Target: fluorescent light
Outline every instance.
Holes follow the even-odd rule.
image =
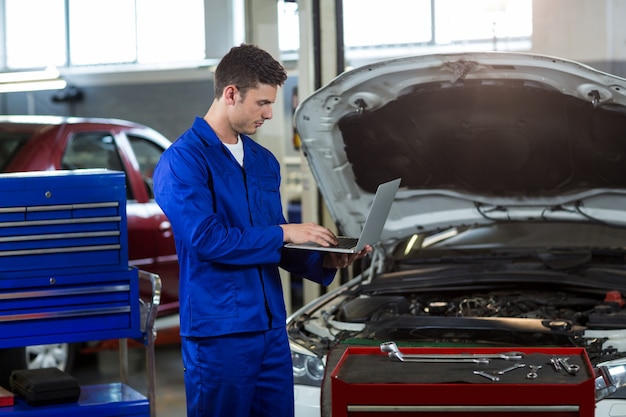
[[[16,72],[0,73],[0,84],[9,83],[27,82],[34,81],[54,80],[59,78],[60,74],[56,67],[48,67],[44,70],[40,71],[26,71]]]
[[[55,79],[53,80],[36,81],[22,82],[0,83],[0,93],[19,92],[35,91],[50,90],[57,90],[64,89],[67,84],[65,80],[61,79]]]
[[[52,66],[40,71],[27,71],[4,73],[0,73],[0,93],[19,92],[63,89],[67,85],[66,81],[60,78],[60,74],[57,68]]]

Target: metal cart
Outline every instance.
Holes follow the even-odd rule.
[[[0,416],[23,416],[30,417],[55,415],[67,417],[155,416],[155,392],[154,323],[161,293],[160,276],[128,266],[125,177],[124,173],[104,170],[80,170],[37,173],[0,174],[0,348],[59,343],[74,343],[114,339],[120,339],[120,381],[115,383],[81,387],[81,397],[74,403],[39,406],[30,406],[16,396],[14,406],[0,407]],[[128,385],[128,339],[138,340],[145,345],[148,386],[145,396]],[[140,297],[140,280],[148,281],[152,294]]]

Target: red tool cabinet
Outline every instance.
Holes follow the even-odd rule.
[[[362,347],[351,347],[346,350],[331,374],[332,410],[333,417],[437,416],[459,415],[466,417],[486,416],[553,417],[593,416],[595,405],[594,373],[584,348],[553,348],[547,349],[509,348],[501,349],[481,348],[467,349],[445,348],[403,348],[404,355],[416,353],[445,355],[463,353],[480,354],[516,351],[525,354],[521,360],[491,359],[488,364],[462,362],[450,363],[403,362],[390,358],[378,348]],[[569,358],[569,363],[578,365],[581,369],[574,376],[562,370],[556,371],[549,360],[554,356]],[[473,370],[481,370],[490,374],[509,367],[517,362],[526,364],[525,368],[519,368],[499,376],[500,381],[492,381],[482,376],[473,374]],[[541,365],[536,378],[527,378],[530,365]]]

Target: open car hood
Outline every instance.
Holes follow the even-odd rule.
[[[463,225],[485,224],[514,219],[542,220],[599,221],[625,225],[626,202],[626,80],[571,61],[539,55],[494,52],[430,55],[388,60],[345,72],[304,100],[296,110],[295,120],[303,151],[329,210],[342,234],[356,234],[360,232],[378,184],[399,177],[402,181],[382,236],[383,240],[402,238],[417,232],[433,231]]]

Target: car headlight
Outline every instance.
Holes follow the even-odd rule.
[[[319,387],[321,386],[324,375],[324,370],[325,366],[323,360],[313,353],[301,346],[295,343],[290,341],[290,345],[292,361],[293,375],[295,384],[307,385]]]
[[[626,386],[626,360],[622,358],[617,360],[609,361],[598,364],[595,369],[597,375],[595,379],[596,396],[596,400],[600,400],[608,396],[620,388]]]

